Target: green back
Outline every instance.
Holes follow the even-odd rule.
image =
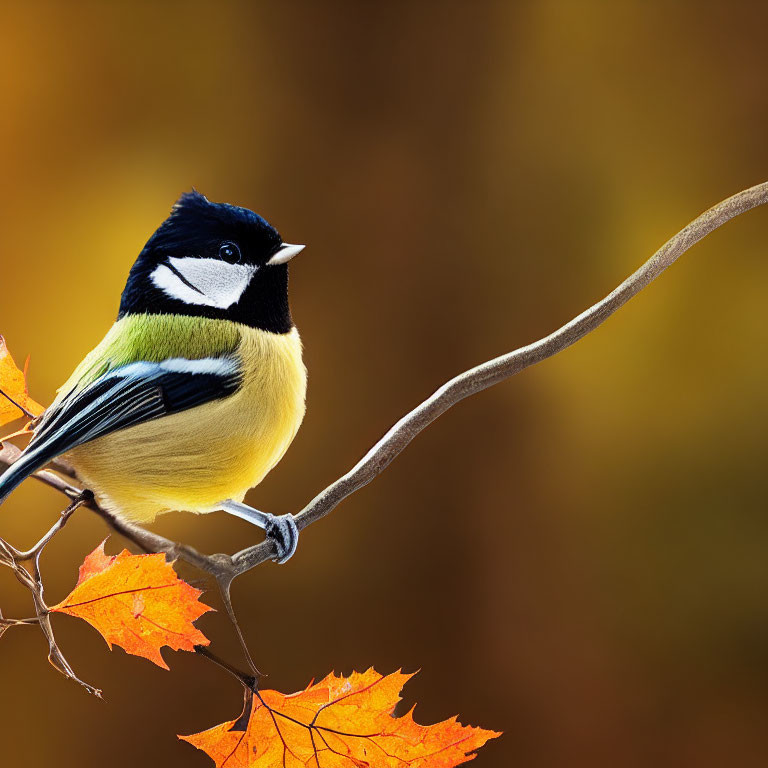
[[[181,357],[189,359],[232,355],[239,345],[241,333],[239,324],[227,321],[180,315],[160,315],[138,314],[125,316],[116,322],[97,347],[85,357],[69,379],[59,390],[59,398],[74,389],[82,389],[107,371],[137,361],[160,362],[168,358]]]

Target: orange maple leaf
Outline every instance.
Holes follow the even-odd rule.
[[[113,644],[121,646],[126,652],[146,658],[163,668],[169,669],[159,650],[165,646],[178,650],[192,651],[196,645],[209,645],[209,640],[192,623],[204,613],[213,609],[198,600],[201,592],[180,579],[163,554],[133,555],[126,550],[115,556],[105,555],[103,541],[85,560],[80,568],[78,584],[64,601],[49,609],[53,612],[64,613],[84,619],[102,635],[111,649]]]
[[[354,673],[348,678],[332,675],[300,692],[288,695],[270,690],[256,692],[250,708],[237,720],[224,723],[201,733],[179,737],[207,753],[219,768],[272,768],[279,765],[288,768],[360,768],[365,765],[380,768],[450,768],[474,758],[476,750],[501,733],[461,725],[455,717],[431,726],[418,725],[413,719],[413,710],[400,717],[392,716],[402,687],[413,676],[399,672],[384,677],[370,668],[366,673]]]
[[[10,423],[24,416],[39,416],[45,408],[28,396],[26,378],[26,364],[24,372],[18,368],[8,350],[4,339],[0,335],[0,426]]]

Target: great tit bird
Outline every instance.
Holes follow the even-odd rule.
[[[305,412],[306,377],[300,338],[291,318],[288,300],[288,262],[305,247],[284,243],[278,232],[260,216],[245,208],[213,202],[195,191],[182,195],[168,217],[147,242],[130,271],[116,321],[101,342],[82,361],[35,426],[33,437],[18,461],[0,476],[0,502],[31,473],[63,454],[103,508],[120,516],[143,524],[168,511],[209,512],[223,510],[262,527],[277,544],[279,563],[294,553],[299,533],[291,515],[273,516],[244,505],[243,498],[281,459],[297,432]]]

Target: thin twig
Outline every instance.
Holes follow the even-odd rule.
[[[252,691],[256,688],[258,678],[254,675],[250,675],[238,669],[215,654],[206,646],[199,645],[194,647],[195,653],[211,661],[237,679],[247,690]]]
[[[33,548],[26,552],[18,551],[4,540],[0,538],[0,564],[10,567],[20,583],[30,591],[35,609],[36,619],[16,620],[11,625],[4,619],[0,628],[0,635],[11,626],[37,622],[49,645],[49,661],[59,672],[81,685],[90,693],[100,698],[102,694],[101,690],[85,682],[77,676],[57,644],[50,619],[50,612],[44,598],[44,588],[40,568],[40,558],[46,546],[66,523],[77,508],[86,504],[92,496],[88,491],[72,501],[51,528],[37,543]],[[32,560],[31,571],[24,567],[23,562]]]
[[[92,501],[93,495],[91,492],[86,490],[81,493],[61,514],[59,518],[56,522],[49,530],[30,550],[17,552],[15,556],[16,563],[30,560],[34,560],[36,568],[39,558],[43,550],[51,540],[55,534],[61,530],[75,511],[80,507]]]
[[[217,583],[227,616],[234,629],[245,659],[253,676],[257,679],[263,675],[256,666],[249,649],[243,632],[235,612],[231,597],[231,588],[234,576],[226,575],[216,577]]]

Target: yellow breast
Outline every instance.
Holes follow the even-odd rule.
[[[227,324],[235,327],[239,341],[234,352],[242,361],[243,379],[240,389],[229,397],[111,434],[74,449],[68,457],[85,483],[108,509],[134,520],[147,521],[164,512],[174,510],[208,512],[216,509],[219,502],[228,499],[241,500],[249,489],[259,483],[281,458],[292,441],[302,421],[305,409],[306,373],[302,360],[300,338],[295,328],[286,334],[269,333],[237,324]]]

